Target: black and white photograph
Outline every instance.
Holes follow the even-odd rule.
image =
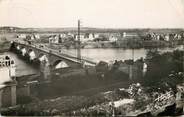
[[[166,117],[184,117],[184,0],[0,0],[0,116],[4,117],[9,116],[39,116],[76,117],[80,116],[91,117],[101,116],[106,117],[153,117],[157,116]]]

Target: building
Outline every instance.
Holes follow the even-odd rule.
[[[80,34],[80,41],[83,42],[85,41],[85,35],[84,34]],[[78,35],[76,33],[75,38],[75,40],[78,41]]]
[[[99,33],[95,33],[94,36],[94,38],[98,38],[99,37]]]
[[[166,41],[170,41],[170,37],[169,34],[166,34],[164,37],[165,42]]]
[[[30,34],[26,35],[26,40],[29,40],[30,41],[35,39],[34,35]]]
[[[51,35],[49,38],[49,43],[51,43],[56,44],[60,42],[60,40],[59,35]]]
[[[40,39],[40,35],[38,34],[34,34],[35,39]]]
[[[115,42],[119,39],[117,38],[120,38],[118,35],[112,34],[109,36],[109,41],[111,42]]]
[[[16,83],[17,85],[15,78],[15,68],[16,70],[15,66],[15,62],[8,56],[4,55],[0,55],[0,73],[1,77],[0,84],[0,108],[4,107],[15,106],[16,104],[16,97],[17,99],[16,92]]]
[[[62,33],[58,36],[60,36],[60,38],[65,38],[69,35],[72,35],[70,33],[66,34],[67,33]]]
[[[123,33],[122,37],[125,38],[126,36],[126,32],[123,32]]]
[[[25,39],[26,38],[26,34],[21,34],[17,35],[17,38]]]
[[[92,41],[96,38],[95,37],[94,33],[82,33],[84,34],[80,34],[80,41],[83,42]],[[76,41],[78,40],[78,36],[77,33],[74,37]]]
[[[88,38],[90,39],[88,40],[92,40],[90,41],[94,40],[95,36],[94,33],[90,33]]]

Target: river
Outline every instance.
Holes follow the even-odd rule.
[[[148,50],[150,49],[143,49],[145,48],[139,49],[134,49],[134,51],[131,49],[114,48],[106,48],[108,49],[101,48],[97,48],[95,49],[81,49],[81,55],[87,57],[94,59],[94,60],[100,62],[98,61],[102,61],[102,60],[107,62],[115,60],[125,60],[134,58],[134,60],[136,60],[142,57],[145,58]],[[159,48],[158,51],[162,53],[165,52],[169,52],[177,49],[182,50],[184,47],[183,45],[179,45],[181,46],[178,46],[174,48],[168,48],[170,47],[164,48]],[[71,50],[66,50],[74,54],[76,54],[77,49],[69,49]],[[134,57],[132,56],[134,53]]]
[[[101,61],[102,60],[107,62],[115,60],[121,60],[132,59],[132,49],[123,49],[111,48],[105,49],[99,48],[97,49],[81,49],[81,52],[82,56],[85,56],[93,59],[97,61]],[[11,52],[7,52],[3,53],[6,54],[10,55],[15,61],[16,65],[16,75],[19,76],[26,75],[35,74],[39,72],[39,69],[34,68],[24,61],[18,57],[15,53]],[[141,57],[145,58],[147,53],[148,49],[134,49],[134,58],[135,60]],[[181,49],[184,47],[182,46],[178,46],[175,48],[166,48],[158,49],[161,53],[163,52],[172,51],[177,49]],[[69,49],[71,50],[66,50],[73,53],[76,53],[76,50],[74,49]]]

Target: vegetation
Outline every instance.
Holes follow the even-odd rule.
[[[176,50],[172,52],[168,52],[161,54],[156,50],[154,50],[149,52],[148,52],[147,56],[148,70],[144,78],[145,82],[144,81],[144,85],[149,86],[156,87],[161,86],[163,87],[167,85],[170,85],[170,87],[176,86],[176,84],[181,83],[184,81],[183,70],[183,65],[184,51]]]

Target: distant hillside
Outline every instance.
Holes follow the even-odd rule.
[[[20,30],[22,28],[17,27],[13,27],[5,26],[4,27],[0,27],[0,31],[4,31],[13,32],[16,30]]]
[[[168,28],[169,29],[164,28],[166,29],[148,29],[150,28],[142,29],[137,29],[139,28],[133,29],[121,29],[105,28],[97,28],[85,27],[81,27],[81,32],[140,32],[144,33],[145,32],[151,32],[162,33],[166,32],[164,33],[177,32],[184,32],[184,29],[170,29]],[[13,27],[8,26],[4,27],[0,27],[0,32],[4,32],[2,31],[9,32],[26,33],[43,33],[56,32],[60,33],[58,32],[75,32],[77,31],[77,27],[73,27],[61,28],[27,28]]]

